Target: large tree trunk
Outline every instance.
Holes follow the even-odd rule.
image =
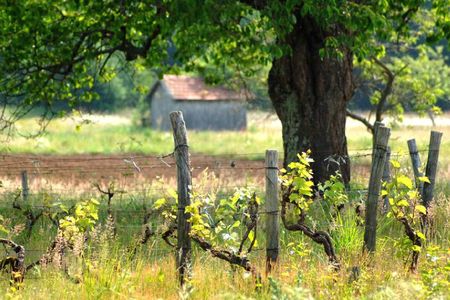
[[[353,93],[352,72],[352,55],[349,50],[343,49],[344,56],[340,59],[335,57],[327,58],[321,58],[318,51],[324,48],[324,42],[325,36],[331,34],[323,32],[313,21],[303,17],[293,30],[281,43],[290,45],[293,53],[273,61],[273,65],[269,75],[269,94],[282,125],[282,129],[285,159],[284,166],[297,159],[296,154],[309,149],[312,151],[312,157],[315,161],[312,165],[315,183],[322,182],[327,179],[339,169],[345,182],[350,182],[350,163],[348,158],[347,143],[345,134],[346,114],[346,106]]]

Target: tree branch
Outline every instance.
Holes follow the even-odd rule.
[[[194,235],[190,237],[205,251],[210,252],[212,256],[223,260],[233,265],[236,265],[241,267],[245,270],[251,273],[256,279],[258,283],[261,279],[261,276],[255,267],[250,262],[248,258],[244,256],[237,255],[230,251],[213,247],[212,245],[205,240],[197,236]]]
[[[44,212],[44,209],[39,210],[35,212],[29,207],[22,207],[18,201],[17,201],[20,195],[19,193],[15,198],[13,202],[13,208],[21,211],[23,215],[27,220],[27,226],[26,224],[27,232],[27,237],[30,238],[32,233],[33,228],[36,223],[39,219],[39,218],[43,216]]]
[[[4,260],[0,261],[0,270],[4,269],[8,264],[11,268],[12,274],[12,278],[14,282],[19,283],[23,281],[25,273],[25,268],[24,264],[25,258],[25,249],[22,245],[17,244],[11,240],[0,238],[0,244],[6,245],[12,248],[15,253],[16,253],[17,257],[9,257]]]
[[[382,114],[384,113],[385,109],[385,105],[387,101],[387,99],[392,92],[393,84],[395,79],[395,75],[385,64],[375,57],[373,57],[373,61],[380,67],[381,67],[385,74],[386,78],[387,81],[385,86],[381,93],[380,100],[377,105],[376,110],[376,121],[382,121]]]
[[[422,242],[420,238],[407,219],[407,218],[403,217],[398,220],[404,225],[405,233],[414,246],[422,247]],[[419,255],[420,253],[419,251],[413,250],[412,253],[412,259],[410,267],[410,271],[412,272],[416,272],[417,271]]]
[[[374,128],[372,124],[365,118],[361,116],[351,112],[351,111],[347,109],[346,111],[346,115],[351,118],[360,122],[364,124],[371,133],[373,134]]]
[[[162,237],[163,239],[166,243],[167,244],[172,247],[176,247],[176,245],[172,243],[169,239],[171,237],[172,237],[177,229],[177,226],[175,224],[171,224],[167,230],[162,234]]]
[[[258,204],[256,201],[256,193],[253,193],[252,198],[252,200],[248,208],[248,215],[250,216],[245,218],[243,223],[245,223],[247,228],[243,236],[239,247],[238,254],[240,255],[243,249],[245,243],[249,236],[251,231],[253,231],[254,235],[253,239],[250,242],[247,252],[251,251],[255,243],[256,239],[257,224],[258,216]]]
[[[327,232],[323,231],[315,231],[308,227],[304,222],[305,217],[303,212],[301,212],[299,218],[296,223],[290,224],[287,220],[286,214],[287,210],[287,203],[289,203],[289,192],[283,192],[283,195],[281,211],[281,216],[283,224],[287,230],[292,231],[300,231],[310,238],[315,242],[322,245],[326,254],[328,257],[329,261],[335,270],[340,270],[340,264],[335,253],[333,245],[331,238]]]

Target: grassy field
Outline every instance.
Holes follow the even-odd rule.
[[[407,154],[406,139],[417,138],[419,149],[426,149],[431,129],[444,132],[441,148],[440,164],[434,204],[431,210],[433,221],[426,244],[420,255],[418,272],[409,273],[410,246],[407,242],[401,224],[385,215],[380,215],[378,221],[377,250],[373,257],[362,253],[364,227],[358,224],[354,206],[367,198],[365,193],[350,194],[350,201],[339,215],[332,218],[321,202],[315,201],[307,221],[312,228],[329,231],[342,268],[336,272],[328,262],[322,247],[298,232],[290,232],[281,227],[281,244],[280,261],[269,277],[265,273],[265,231],[263,214],[258,221],[257,245],[247,258],[262,275],[261,286],[251,274],[218,259],[194,245],[191,288],[183,291],[178,288],[175,262],[176,252],[159,237],[165,228],[161,213],[155,210],[146,222],[144,217],[158,199],[169,194],[169,187],[174,185],[174,181],[138,182],[139,188],[127,191],[126,187],[114,196],[111,206],[107,207],[107,198],[86,185],[86,190],[69,190],[70,183],[52,191],[45,190],[33,191],[27,203],[21,202],[18,191],[1,186],[0,191],[0,222],[9,232],[0,231],[0,238],[10,238],[26,248],[26,265],[39,260],[55,239],[57,230],[51,219],[64,219],[67,215],[56,213],[76,203],[92,198],[100,200],[99,219],[95,221],[94,229],[64,250],[64,260],[54,253],[53,262],[30,269],[19,289],[9,283],[9,273],[0,271],[0,298],[17,299],[293,299],[450,299],[450,186],[449,182],[450,126],[444,122],[434,128],[430,126],[416,126],[420,122],[411,119],[403,126],[394,128],[391,137],[391,146],[396,154]],[[50,125],[47,134],[35,140],[16,137],[4,146],[3,153],[82,154],[100,153],[104,154],[131,153],[165,154],[173,150],[172,134],[135,127],[128,116],[91,116],[91,123],[77,127],[81,120],[57,120]],[[261,159],[266,148],[282,149],[279,123],[274,116],[261,113],[250,113],[249,128],[246,132],[189,132],[191,152],[217,155],[247,153],[251,159]],[[349,121],[347,135],[351,154],[366,153],[371,146],[371,137],[362,126]],[[234,187],[226,189],[216,182],[217,178],[205,176],[194,181],[194,191],[211,190],[218,200],[229,195]],[[357,173],[353,178],[353,187],[364,187],[367,180],[367,173]],[[42,213],[29,235],[28,230],[30,211],[35,215]],[[35,120],[30,119],[19,122],[20,129],[33,130]],[[151,229],[152,234],[145,244],[139,245],[146,226]],[[264,200],[263,184],[257,184],[255,192]],[[0,258],[11,255],[12,251],[0,250]],[[355,166],[368,163],[368,159],[355,160]],[[22,204],[22,209],[13,208],[14,199]],[[68,214],[76,219],[81,217],[74,211]],[[409,163],[407,156],[401,156],[406,167]],[[108,216],[108,208],[114,217],[113,222]],[[223,244],[216,244],[218,248],[225,249]]]
[[[174,147],[171,132],[161,132],[146,128],[134,126],[130,116],[125,115],[119,116],[89,116],[55,120],[48,126],[46,134],[36,139],[29,139],[17,135],[9,142],[3,144],[3,152],[18,153],[72,154],[93,153],[137,153],[160,154],[170,152]],[[281,125],[274,114],[251,112],[248,117],[248,130],[240,132],[206,132],[188,131],[191,152],[196,153],[212,154],[214,155],[244,153],[255,153],[257,158],[261,158],[265,149],[275,149],[282,150]],[[437,126],[433,127],[426,119],[416,119],[411,116],[406,116],[404,125],[395,127],[392,132],[390,142],[394,152],[400,151],[407,152],[406,141],[411,138],[416,138],[419,148],[424,150],[427,146],[430,130],[436,130],[444,132],[443,143],[441,147],[443,159],[447,159],[450,153],[450,140],[446,137],[450,135],[449,115],[445,115],[437,119]],[[371,135],[363,126],[352,120],[348,120],[347,133],[348,142],[350,151],[354,152],[363,149],[371,149]],[[22,134],[35,132],[38,127],[34,118],[19,121],[17,127]]]
[[[124,116],[92,116],[89,123],[84,123],[80,118],[72,119],[57,119],[48,126],[46,134],[36,139],[29,139],[16,135],[11,142],[4,144],[4,150],[13,153],[68,154],[95,154],[132,153],[163,154],[173,151],[173,138],[171,132],[162,132],[133,125],[131,118]],[[231,153],[255,153],[255,157],[260,158],[266,148],[282,149],[280,129],[273,120],[273,115],[266,116],[262,114],[252,114],[249,119],[249,127],[247,131],[237,132],[207,132],[188,131],[190,146],[192,153],[204,153],[216,155]],[[35,119],[21,120],[17,125],[19,130],[29,133],[38,128]]]
[[[13,136],[9,141],[2,143],[2,152],[14,154],[55,154],[62,155],[85,154],[122,154],[126,153],[160,155],[171,153],[173,149],[173,138],[171,132],[162,132],[134,125],[131,117],[132,113],[125,113],[121,115],[92,115],[55,120],[49,125],[45,134],[37,138],[31,139],[18,135]],[[275,114],[259,112],[250,112],[248,116],[248,130],[239,132],[225,131],[221,132],[199,131],[188,131],[190,153],[196,154],[219,155],[217,156],[246,154],[240,158],[262,160],[266,149],[277,149],[282,154],[281,125]],[[438,180],[445,180],[450,177],[450,114],[445,114],[436,119],[437,126],[433,127],[429,119],[406,115],[404,122],[399,126],[393,126],[389,143],[394,154],[393,158],[399,160],[406,166],[410,165],[406,141],[415,137],[422,159],[422,163],[426,162],[427,149],[431,130],[441,131],[444,135],[442,139]],[[370,153],[372,136],[361,123],[347,119],[347,136],[349,153],[351,157],[353,166],[352,171],[355,177],[367,177],[368,167],[370,163],[370,157],[363,155]],[[39,128],[34,118],[19,121],[17,127],[22,134],[34,132]]]

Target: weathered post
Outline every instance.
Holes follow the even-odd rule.
[[[407,142],[410,155],[414,174],[416,186],[423,199],[423,182],[419,180],[420,179],[418,178],[423,176],[423,172],[421,170],[421,162],[420,157],[416,143],[415,139],[411,139],[407,141]]]
[[[28,180],[27,171],[25,170],[24,169],[21,173],[22,192],[22,197],[23,201],[27,201],[29,194]]]
[[[265,158],[266,170],[266,198],[265,202],[266,220],[266,274],[269,274],[277,262],[279,253],[279,210],[278,187],[278,152],[275,150],[267,150]]]
[[[390,173],[390,163],[391,151],[389,145],[387,148],[385,163],[382,179],[383,182],[389,182],[391,174]],[[384,196],[383,201],[383,211],[386,212],[388,211],[390,205],[388,196]]]
[[[441,144],[442,132],[431,131],[427,162],[425,175],[429,180],[431,182],[425,182],[423,188],[423,203],[426,208],[429,207],[433,198],[433,192],[436,180],[436,176],[438,163],[440,144]]]
[[[377,121],[374,123],[373,130],[373,134],[372,138],[373,142],[372,147],[373,148],[372,157],[373,157],[376,145],[377,134],[378,132],[379,127],[384,126],[385,126],[383,122],[379,121]]]
[[[178,111],[170,113],[170,118],[173,130],[174,142],[175,147],[174,154],[177,166],[177,184],[178,200],[177,223],[177,267],[179,276],[179,280],[181,287],[186,283],[186,277],[190,277],[191,253],[191,240],[189,234],[190,234],[191,226],[188,220],[190,218],[190,214],[185,212],[186,206],[190,205],[190,196],[192,184],[187,134],[182,112]]]
[[[383,126],[380,126],[377,131],[377,135],[375,139],[376,143],[374,149],[371,172],[369,183],[368,197],[366,203],[366,209],[364,243],[364,249],[374,253],[376,244],[377,210],[378,201],[380,193],[382,176],[384,171],[388,141],[390,134],[390,129]]]

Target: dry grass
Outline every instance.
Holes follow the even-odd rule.
[[[426,299],[429,294],[426,286],[422,283],[420,274],[412,274],[407,272],[400,259],[392,258],[392,249],[388,246],[382,246],[372,260],[358,253],[349,253],[347,257],[341,257],[344,265],[340,272],[335,272],[325,263],[322,255],[316,253],[303,257],[282,253],[280,261],[270,278],[277,281],[278,293],[267,277],[263,276],[262,287],[258,291],[254,279],[250,275],[238,270],[233,271],[230,266],[205,254],[198,254],[193,265],[192,291],[188,292],[178,289],[174,258],[172,254],[152,262],[145,262],[145,258],[135,264],[125,263],[115,263],[115,259],[108,260],[108,264],[101,264],[96,270],[85,275],[82,284],[75,284],[59,273],[43,270],[42,279],[28,280],[26,288],[18,294],[25,299],[176,299],[277,299],[289,299],[350,299],[358,298],[381,299],[403,299],[407,297],[415,299]],[[360,278],[351,282],[353,266],[360,266]],[[253,258],[260,269],[264,271],[264,255]]]

